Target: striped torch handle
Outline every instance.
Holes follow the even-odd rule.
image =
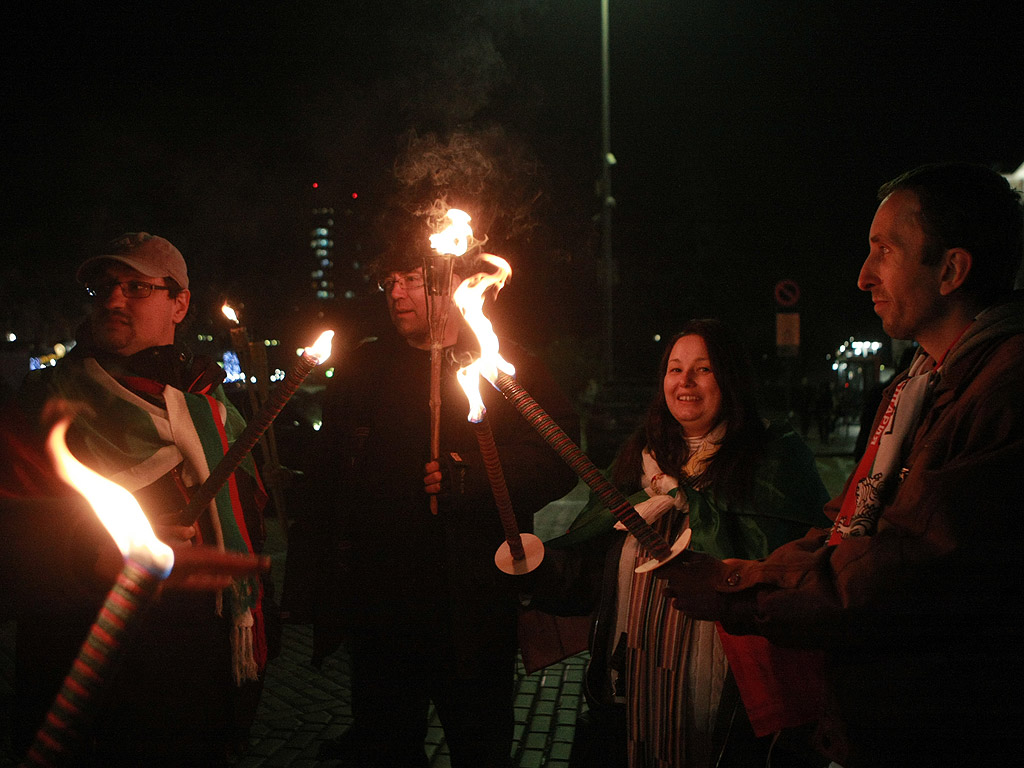
[[[132,559],[128,559],[110,591],[75,660],[38,731],[22,765],[53,767],[72,764],[74,750],[90,720],[90,703],[101,691],[112,668],[130,636],[133,616],[150,600],[162,579]]]
[[[658,560],[668,559],[672,555],[671,548],[667,541],[642,518],[625,496],[608,481],[601,472],[523,387],[506,373],[498,372],[495,384],[504,397],[509,401],[541,436],[597,495],[617,520],[621,522],[645,550]]]
[[[491,428],[485,416],[478,422],[474,422],[474,428],[501,522],[507,543],[513,559],[517,561],[523,560],[526,556],[521,537]]]

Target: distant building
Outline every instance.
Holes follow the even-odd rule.
[[[345,302],[366,294],[370,287],[369,280],[363,259],[363,246],[362,217],[358,208],[358,194],[350,192],[346,205],[336,208],[332,205],[324,205],[317,199],[325,196],[319,184],[313,184],[314,200],[311,213],[309,239],[311,254],[310,286],[314,298],[321,308],[336,301]]]
[[[309,243],[312,253],[312,267],[310,275],[310,283],[315,299],[319,301],[329,301],[335,299],[334,284],[334,209],[329,207],[319,207],[312,210],[310,237]]]

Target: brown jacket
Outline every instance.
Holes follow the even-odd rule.
[[[827,531],[814,531],[759,561],[725,561],[718,569],[717,589],[724,625],[729,632],[761,634],[780,644],[824,648],[829,654],[829,705],[819,730],[823,752],[847,768],[869,765],[985,765],[1009,751],[1021,754],[1024,603],[1019,552],[1024,535],[1024,302],[1018,300],[984,311],[951,351],[928,402],[903,465],[905,478],[885,505],[876,534],[826,546]],[[846,493],[853,492],[849,484],[825,509],[834,518]],[[892,393],[888,388],[875,425]]]

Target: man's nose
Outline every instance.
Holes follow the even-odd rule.
[[[120,284],[114,284],[103,298],[102,303],[105,308],[113,308],[125,306],[127,300]]]
[[[878,283],[878,279],[875,271],[874,262],[874,257],[869,254],[862,266],[858,276],[857,285],[860,290],[864,291],[868,291]]]

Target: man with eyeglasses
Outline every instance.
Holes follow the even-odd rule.
[[[179,516],[192,490],[206,478],[245,424],[223,393],[224,372],[212,359],[193,355],[174,339],[188,313],[191,295],[186,264],[180,252],[168,240],[142,232],[124,234],[78,268],[77,277],[92,298],[92,308],[71,352],[54,368],[33,372],[22,387],[21,404],[35,423],[45,424],[44,410],[58,398],[81,407],[68,433],[68,445],[79,460],[128,489],[139,501],[159,537],[179,551],[204,546],[251,556],[263,550],[265,493],[250,458],[231,477],[226,489],[194,523]],[[112,678],[89,731],[84,759],[92,766],[226,766],[241,749],[258,704],[268,646],[263,604],[267,580],[241,576],[223,591],[165,594],[147,613],[137,635],[125,649],[120,673]],[[46,568],[25,576],[25,591],[33,595],[18,618],[15,747],[24,752],[72,662],[79,646],[121,564],[121,556],[92,513],[72,509],[61,515],[37,516],[25,537],[25,552],[37,545]]]
[[[429,702],[434,702],[454,768],[509,768],[513,736],[517,592],[525,583],[498,571],[493,556],[505,538],[472,426],[467,420],[468,405],[454,372],[478,351],[474,336],[453,304],[445,327],[441,404],[441,457],[430,457],[430,326],[423,253],[400,242],[378,260],[375,270],[391,322],[389,327],[339,360],[326,394],[319,454],[324,458],[313,501],[291,531],[284,609],[307,613],[316,630],[316,652],[322,656],[344,640],[352,665],[352,727],[338,739],[322,744],[320,756],[341,766],[419,768],[428,765],[425,746]],[[480,387],[521,532],[531,532],[534,512],[573,489],[576,476],[495,389]],[[518,380],[570,435],[579,432],[573,408],[538,360],[504,339],[501,351],[516,367]],[[431,514],[429,496],[438,497],[438,514]]]

